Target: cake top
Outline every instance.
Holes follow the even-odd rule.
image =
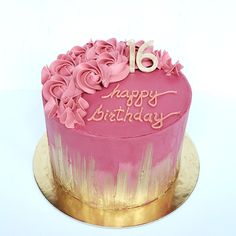
[[[185,77],[181,72],[182,66],[179,62],[173,63],[167,51],[153,50],[152,41],[147,42],[141,41],[135,42],[131,40],[127,42],[123,41],[118,41],[113,38],[106,41],[102,40],[91,41],[83,46],[76,46],[64,54],[60,54],[55,61],[48,66],[43,67],[41,80],[43,85],[42,93],[44,105],[45,114],[48,119],[54,119],[69,129],[94,135],[104,136],[131,137],[148,134],[159,131],[172,124],[183,116],[188,110],[191,100],[191,89]]]

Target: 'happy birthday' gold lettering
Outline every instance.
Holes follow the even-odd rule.
[[[163,113],[151,112],[144,112],[143,104],[145,100],[149,106],[154,107],[158,106],[159,98],[162,96],[170,94],[177,94],[177,91],[167,91],[163,92],[143,90],[139,91],[140,90],[132,90],[130,91],[126,89],[124,90],[120,90],[120,84],[117,84],[112,91],[108,94],[101,97],[103,99],[111,99],[115,98],[122,99],[126,99],[126,107],[124,108],[120,106],[112,110],[106,109],[103,108],[103,104],[100,105],[87,120],[90,121],[100,121],[105,120],[103,121],[118,122],[131,122],[136,121],[149,123],[153,129],[159,129],[163,127],[164,120],[172,116],[180,115],[180,111],[172,112],[165,115]],[[132,106],[137,108],[134,110],[130,110]]]
[[[159,93],[158,91],[154,91],[142,90],[141,91],[135,90],[130,91],[128,90],[122,90],[121,92],[120,88],[119,90],[120,84],[116,84],[118,85],[108,94],[101,97],[102,99],[115,98],[125,98],[127,99],[126,104],[129,108],[130,107],[133,105],[136,107],[141,107],[143,104],[143,100],[146,98],[149,105],[153,107],[157,106],[159,97],[169,94],[175,94],[178,92],[176,91],[167,91]]]
[[[103,110],[103,105],[101,104],[95,111],[87,120],[90,121],[100,121],[104,120],[112,122],[118,121],[116,122],[126,122],[126,121],[130,122],[137,121],[149,123],[153,129],[159,129],[163,127],[163,121],[169,117],[172,116],[179,115],[180,113],[181,112],[176,112],[168,113],[167,115],[163,115],[163,113],[158,114],[157,112],[151,113],[152,112],[145,113],[143,112],[143,108],[140,108],[139,111],[134,113],[130,112],[130,108],[128,106],[125,110],[120,107],[111,111],[107,110],[109,109]]]

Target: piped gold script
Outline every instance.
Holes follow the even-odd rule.
[[[151,112],[144,112],[143,102],[146,101],[148,105],[154,108],[158,105],[158,100],[161,96],[168,95],[173,95],[177,94],[177,91],[167,91],[163,92],[143,90],[139,91],[140,90],[119,90],[120,84],[116,84],[118,85],[108,94],[101,97],[103,99],[126,99],[126,106],[122,107],[120,106],[112,110],[105,109],[101,103],[99,106],[92,114],[87,120],[90,121],[95,121],[100,122],[98,121],[119,122],[135,122],[133,121],[141,122],[145,122],[149,123],[153,129],[159,129],[163,127],[163,121],[172,116],[180,115],[180,111],[171,112],[166,114],[155,112],[157,111]],[[135,112],[131,112],[131,108],[132,106],[137,108]]]

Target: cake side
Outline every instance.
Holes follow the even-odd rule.
[[[59,123],[52,120],[46,120],[48,137],[50,149],[51,162],[55,176],[59,183],[69,191],[76,197],[92,206],[111,209],[118,208],[125,208],[138,206],[144,204],[162,196],[166,191],[174,182],[178,174],[182,143],[187,117],[187,113],[174,125],[164,130],[160,133],[155,133],[139,137],[123,139],[113,139],[105,137],[91,136],[84,135],[66,128]]]

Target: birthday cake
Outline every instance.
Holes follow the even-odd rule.
[[[178,174],[183,139],[191,101],[191,88],[186,78],[181,71],[182,66],[179,62],[173,63],[167,51],[154,50],[152,41],[118,41],[114,38],[106,41],[102,40],[91,41],[82,46],[76,46],[67,52],[59,55],[55,61],[42,69],[42,93],[46,124],[51,165],[55,180],[70,194],[91,206],[106,209],[120,209],[140,206],[164,196],[165,192],[174,184]]]

